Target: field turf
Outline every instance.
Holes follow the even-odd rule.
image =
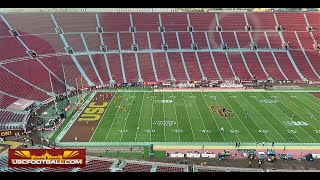
[[[306,92],[154,92],[117,92],[113,98],[107,110],[90,140],[90,142],[201,142],[272,142],[279,142],[288,143],[291,139],[293,143],[320,143],[320,100],[314,96]]]

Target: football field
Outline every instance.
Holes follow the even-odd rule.
[[[263,142],[278,142],[287,143],[291,140],[294,143],[320,143],[320,100],[316,97],[306,92],[210,92],[116,92],[107,109],[90,139],[90,142],[148,142],[152,143],[159,142],[188,142],[192,143],[197,142],[246,142],[250,143]]]

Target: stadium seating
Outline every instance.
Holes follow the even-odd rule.
[[[104,42],[107,47],[108,50],[119,50],[117,35],[116,33],[103,33],[102,35]]]
[[[101,84],[94,70],[91,62],[88,56],[86,55],[82,56],[76,56],[77,60],[88,77],[95,85],[99,85]]]
[[[96,32],[97,23],[96,18],[96,13],[74,14],[76,13],[57,13],[59,14],[54,14],[54,17],[57,23],[63,30],[63,32]]]
[[[297,32],[298,37],[304,49],[314,50],[313,43],[314,45],[314,43],[311,36],[309,32]]]
[[[144,164],[140,164],[126,163],[120,172],[150,172],[152,165]]]
[[[0,109],[5,109],[13,103],[18,100],[18,99],[4,94],[0,92]]]
[[[187,70],[190,77],[190,79],[195,80],[201,80],[202,78],[201,72],[199,68],[195,53],[193,52],[186,52],[181,54],[183,54],[183,55]]]
[[[96,160],[92,160],[87,163],[85,168],[82,168],[78,171],[81,172],[110,172],[110,167],[113,163],[112,161]]]
[[[183,66],[181,57],[179,53],[171,52],[173,53],[168,53],[168,57],[169,57],[170,64],[174,78],[178,81],[178,80],[185,81],[187,80],[187,78],[185,70]]]
[[[291,80],[301,79],[291,62],[288,55],[283,52],[281,37],[289,44],[291,56],[301,73],[309,80],[320,80],[313,71],[301,50],[305,50],[307,56],[316,72],[320,72],[319,54],[314,47],[314,40],[320,43],[320,32],[319,13],[313,12],[296,13],[268,12],[261,13],[245,12],[229,13],[225,12],[195,13],[126,13],[117,13],[89,13],[58,13],[52,14],[58,26],[62,28],[64,34],[58,35],[55,30],[56,26],[50,14],[40,14],[36,13],[24,14],[3,14],[4,20],[0,19],[0,58],[1,66],[9,69],[11,73],[0,67],[1,79],[0,91],[23,98],[42,101],[51,97],[46,93],[52,91],[50,82],[48,69],[54,73],[51,78],[55,94],[63,93],[65,89],[63,82],[66,78],[67,85],[76,87],[76,79],[80,80],[82,75],[83,86],[89,85],[85,77],[97,85],[101,84],[99,76],[104,84],[109,84],[110,78],[109,73],[116,82],[121,84],[124,80],[123,73],[127,82],[138,82],[139,76],[135,55],[132,50],[133,36],[138,47],[137,54],[141,76],[144,81],[166,81],[171,79],[170,69],[175,80],[188,80],[187,72],[191,80],[200,80],[202,76],[195,54],[191,48],[192,38],[199,48],[198,53],[200,65],[205,77],[212,79],[219,79],[208,48],[212,49],[213,58],[222,79],[234,79],[232,68],[239,79],[251,79],[250,75],[239,52],[242,51],[250,72],[258,79],[265,79],[266,76],[255,54],[251,50],[251,41],[250,34],[245,29],[247,22],[252,28],[251,34],[253,42],[257,44],[259,56],[263,66],[269,75],[275,80],[281,80],[285,79],[284,75]],[[106,58],[100,53],[100,47],[103,43],[108,47],[106,56],[111,73],[107,71]],[[38,60],[30,58],[23,44],[40,55]],[[72,59],[65,50],[64,40],[73,49],[76,59]],[[20,34],[19,38],[12,36],[5,21]],[[306,31],[307,24],[304,14],[306,15],[308,22],[316,31],[310,33]],[[279,33],[275,31],[276,19],[284,32]],[[168,60],[162,48],[163,42],[168,45]],[[230,49],[225,50],[221,49],[221,37]],[[216,28],[217,24],[216,14],[222,29],[221,36]],[[98,20],[103,30],[101,37],[97,32]],[[159,33],[160,19],[165,29],[164,33]],[[152,54],[157,77],[156,79],[150,55]],[[234,51],[228,53],[232,69],[231,70],[225,51]],[[136,29],[135,33],[131,33],[128,28],[133,25]],[[86,45],[91,54],[93,64],[87,54]],[[194,28],[192,33],[188,32],[189,23]],[[3,101],[8,102],[0,108],[8,106],[9,101],[2,97]],[[123,61],[123,70],[120,61],[120,50]],[[62,63],[65,67],[65,79],[62,69]],[[276,59],[270,53],[274,52]],[[167,61],[171,64],[169,69]],[[150,45],[153,51],[149,51]],[[180,54],[182,50],[183,60]],[[209,47],[207,41],[206,34],[209,42]],[[80,68],[76,67],[79,62]],[[276,61],[281,69],[277,67]],[[95,65],[97,73],[94,69]]]
[[[169,67],[168,67],[166,58],[165,53],[153,53],[154,62],[157,73],[157,74],[159,81],[171,80],[169,79],[171,78],[170,76]]]
[[[223,79],[234,79],[234,76],[227,59],[225,53],[218,52],[213,54],[216,64],[221,76],[222,76]]]
[[[219,79],[219,77],[213,63],[210,53],[206,52],[199,52],[198,55],[201,66],[205,77],[207,77],[207,79]]]
[[[296,80],[300,79],[299,75],[298,75],[290,61],[289,58],[286,53],[280,52],[275,52],[275,55],[280,66],[283,71],[289,80]]]
[[[20,35],[27,35],[32,34],[32,35],[36,34],[55,33],[55,26],[50,16],[50,14],[42,13],[31,13],[25,14],[14,13],[10,14],[3,14],[4,18],[9,22],[13,29],[17,30]]]
[[[296,64],[303,75],[309,80],[318,80],[318,77],[317,77],[308,63],[302,51],[290,51],[291,55],[295,61]]]
[[[149,53],[138,53],[139,64],[140,68],[141,76],[144,81],[149,81],[154,82],[155,80],[155,78],[152,65],[151,57]]]
[[[8,60],[9,59],[13,59],[21,57],[28,57],[28,55],[26,52],[26,50],[20,42],[14,37],[4,37],[0,39],[0,61]]]
[[[301,48],[297,39],[294,32],[284,32],[282,33],[283,35],[284,41],[289,44],[290,49],[294,49],[296,50],[301,49]]]
[[[83,34],[84,38],[85,38],[86,44],[88,48],[89,51],[100,51],[100,47],[101,43],[100,35],[98,33],[95,33],[91,34]]]
[[[169,48],[170,49],[178,49],[179,47],[176,34],[175,32],[165,32],[164,35],[165,41],[167,44]]]
[[[228,48],[234,48],[238,49],[238,45],[237,45],[235,37],[233,32],[222,32],[222,35],[224,43],[226,44]]]
[[[239,42],[240,48],[251,48],[250,43],[251,45],[251,40],[248,32],[237,32],[236,34]]]
[[[26,115],[24,114],[18,114],[10,111],[2,110],[0,108],[0,123],[3,124],[9,123],[12,122],[22,122],[25,118]]]
[[[98,72],[102,80],[105,84],[108,84],[110,80],[108,73],[107,65],[106,64],[106,60],[105,60],[103,55],[99,54],[95,54],[97,55],[92,55],[92,58]]]
[[[125,71],[126,78],[127,82],[137,82],[138,78],[138,73],[136,61],[135,54],[131,53],[124,53],[126,54],[122,54],[124,67]]]
[[[246,13],[247,19],[248,19],[248,23],[252,28],[254,30],[275,30],[276,22],[274,18],[274,17],[273,13],[270,13],[262,12],[260,13]]]
[[[113,79],[114,81],[115,79],[116,83],[120,83],[123,82],[122,71],[122,70],[120,62],[120,58],[119,54],[109,54],[111,55],[107,55],[108,60],[111,73]]]
[[[132,48],[133,41],[132,37],[132,33],[120,33],[120,37],[121,49],[124,50],[131,50]]]
[[[263,70],[255,53],[249,52],[243,52],[243,55],[245,59],[249,69],[251,73],[255,78],[256,79],[265,79],[267,78],[266,75]]]
[[[134,27],[136,27],[136,31],[158,31],[159,23],[159,18],[158,13],[134,13],[132,14],[133,22]]]
[[[130,22],[130,18],[128,13],[103,13],[99,15],[99,18],[101,27],[103,27],[104,32],[117,32],[121,31],[125,32],[129,32]]]
[[[192,33],[194,40],[194,41],[197,45],[199,50],[200,49],[208,49],[208,45],[206,37],[204,32],[194,32]]]
[[[303,13],[299,13],[297,12],[293,14],[291,13],[276,13],[276,15],[279,25],[281,25],[283,31],[305,31],[307,26]]]
[[[218,32],[208,32],[207,34],[209,41],[209,42],[211,49],[220,49],[221,47],[221,37]]]
[[[246,23],[244,18],[244,14],[242,13],[217,13],[219,21],[219,23],[222,27],[223,30],[231,30],[244,31],[245,29]]]
[[[81,75],[80,71],[78,69],[73,61],[70,56],[53,56],[55,57],[41,58],[40,57],[40,61],[48,67],[54,73],[62,80],[66,79],[66,83],[71,86],[76,87],[77,87],[76,83],[76,79],[78,79],[78,83],[80,83]],[[83,86],[87,87],[87,83],[83,77]],[[64,67],[65,77],[67,78],[64,78],[63,69],[62,67]]]
[[[19,61],[2,65],[17,75],[23,78],[34,85],[38,86],[40,88],[49,92],[52,92],[52,90],[50,82],[50,78],[51,78],[52,85],[55,93],[59,94],[65,91],[63,83],[58,81],[54,76],[50,75],[51,77],[49,77],[49,72],[35,59],[30,59],[32,60]]]
[[[258,48],[261,49],[269,48],[267,40],[265,34],[262,32],[253,32],[251,33],[253,41],[253,42],[257,44]]]
[[[159,166],[158,164],[156,171],[157,172],[184,172],[184,168],[176,166]]]
[[[320,75],[320,63],[319,58],[320,60],[320,54],[318,52],[312,51],[306,51],[307,56],[309,59],[314,68],[319,75]]]
[[[320,21],[319,23],[320,14],[315,12],[314,13],[312,12],[308,13],[306,13],[307,18],[310,26],[314,27],[315,29],[319,31],[320,29]]]
[[[187,31],[188,23],[188,21],[186,13],[161,13],[161,17],[162,25],[163,26],[165,27],[166,31]]]
[[[138,46],[138,49],[149,49],[148,38],[147,33],[136,33],[134,34],[135,38],[135,42]]]
[[[265,68],[270,77],[275,80],[285,80],[285,77],[283,76],[276,63],[275,60],[270,52],[260,52],[258,53],[263,65],[264,65]]]
[[[54,34],[35,34],[37,35],[20,36],[21,40],[25,43],[28,48],[34,50],[37,54],[41,55],[42,54],[50,54],[61,53],[65,53],[64,47],[65,47],[62,41],[59,36],[60,35]]]
[[[216,21],[215,14],[211,13],[189,13],[190,22],[191,24],[195,30],[196,31],[215,31],[216,29],[217,24]]]
[[[40,90],[36,89],[32,86],[23,81],[16,77],[11,74],[4,69],[2,68],[0,68],[0,73],[2,77],[0,79],[0,90],[9,94],[15,95],[15,96],[33,100],[40,100],[42,101],[47,99],[50,97],[46,93]]]
[[[231,52],[227,54],[229,54],[230,63],[231,63],[236,75],[241,79],[245,79],[247,80],[252,79],[247,69],[246,68],[241,56],[240,53],[236,53],[232,52],[231,54]]]

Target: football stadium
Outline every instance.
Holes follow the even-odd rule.
[[[320,12],[315,9],[245,8],[241,9],[123,9],[66,9],[62,10],[42,9],[0,9],[0,172],[320,172]]]

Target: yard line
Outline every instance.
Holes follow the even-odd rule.
[[[103,121],[104,116],[105,118],[105,114],[109,108],[109,107],[112,102],[112,101],[115,97],[116,92],[115,94],[114,92],[114,95],[111,100],[107,106],[106,110],[105,111],[102,116],[102,117],[99,122],[94,131],[94,132],[91,137],[89,141],[90,143],[91,141],[91,140],[99,126],[101,122],[102,121]]]
[[[306,105],[303,101],[299,100],[299,98],[296,99],[301,102],[307,106],[311,109],[315,111],[316,113],[320,113],[320,112],[319,112],[315,109],[307,104]],[[304,95],[299,95],[301,96],[305,99],[308,99],[304,97]],[[319,120],[315,118],[318,122]],[[289,92],[289,94],[290,94],[290,93]],[[311,100],[311,102],[312,102],[312,101]]]
[[[218,125],[218,123],[217,123],[215,118],[211,110],[210,111],[211,115],[215,122],[215,123],[218,128],[218,130],[222,136],[225,142],[226,142],[225,138],[220,130],[220,127]],[[204,100],[207,106],[208,108],[209,106],[206,100],[204,99],[202,93],[201,95],[202,99]],[[209,118],[211,117],[206,117]]]
[[[183,97],[183,100],[186,110],[189,122],[192,132],[194,140],[194,142],[196,142],[194,133],[193,132],[193,131],[190,119],[187,108]]]
[[[303,97],[305,98],[303,99],[307,99],[307,100],[315,105],[320,107],[319,105],[320,105],[320,104],[315,103],[315,102],[310,99],[306,96],[302,95],[304,94],[298,93],[299,94]],[[317,99],[318,100],[320,100],[320,99],[312,95],[308,95],[311,96]],[[317,112],[318,112],[318,111],[317,110]],[[319,113],[320,113],[320,112],[319,111]]]
[[[140,127],[141,113],[143,105],[144,100],[145,92],[143,92],[143,97],[141,106],[139,115],[138,126],[139,127]],[[136,143],[137,135],[138,131],[136,131],[135,141]],[[141,128],[139,128],[139,129],[140,129]]]
[[[234,112],[239,119],[242,124],[249,133],[252,138],[253,138],[255,142],[257,142],[255,138],[254,138],[250,132],[241,120],[241,119],[235,111]],[[223,96],[223,97],[229,105],[231,107],[232,107],[225,97],[221,94],[221,92],[218,92],[222,95],[220,96]]]
[[[152,95],[153,93],[152,98],[152,109],[151,122],[150,120],[151,123],[150,136],[150,142],[152,142],[151,139],[152,139],[152,135],[151,134],[152,134],[152,130],[153,118],[153,114],[154,102],[155,96],[153,92]]]
[[[123,130],[126,128],[126,124],[131,110],[133,108],[131,107],[130,108],[128,112],[127,117],[126,117],[124,126],[122,130],[122,133],[120,138],[120,142],[121,142],[124,132]],[[130,106],[133,106],[132,105],[135,98],[136,98],[135,93],[134,91],[134,98],[132,98],[132,100],[130,104]]]
[[[180,143],[181,142],[180,131],[179,133],[180,127],[179,129],[179,124],[176,111],[175,101],[173,101],[175,112],[175,116],[177,123],[178,132],[179,138]],[[171,92],[172,94],[172,96],[174,96],[173,92]]]
[[[228,119],[227,117],[226,119],[232,129],[233,131],[234,129]],[[238,139],[239,141],[240,143],[241,141],[238,135],[236,134],[238,133],[234,133]],[[223,96],[221,93],[219,94],[222,96]],[[211,92],[210,93],[211,95]]]
[[[254,110],[258,112],[261,116],[262,118],[263,116],[263,118],[275,131],[276,132],[277,132],[280,137],[286,141],[288,141],[277,131],[276,130],[265,118],[251,103],[250,100],[249,102],[245,96],[244,97],[242,93],[238,93],[250,104],[251,108],[252,106]],[[269,137],[266,135],[264,135],[268,137],[267,138],[271,141],[269,142],[272,142]],[[258,125],[257,126],[261,129]]]
[[[200,118],[204,127],[205,130],[209,140],[211,143],[211,140],[208,134],[208,132],[204,123],[201,115],[199,109],[195,100],[195,98],[192,98],[194,102],[195,103],[200,116]],[[194,97],[193,92],[190,92],[192,93],[192,97],[193,95]]]
[[[279,94],[289,101],[292,102],[292,101],[287,98],[280,93]],[[297,113],[297,116],[301,117],[302,119],[308,122],[308,121]],[[287,106],[283,103],[281,104],[283,104],[292,111],[295,112],[295,111],[291,109],[291,108]],[[310,126],[314,128],[314,130],[317,130],[317,128],[316,128],[310,123],[308,124],[312,125]],[[298,106],[294,103],[293,102],[294,105],[300,108],[299,106]],[[309,136],[311,135],[305,131]],[[301,129],[303,128],[299,126]],[[305,112],[307,111],[302,110]],[[314,137],[313,139],[315,140]]]
[[[163,109],[164,123],[164,133],[165,143],[166,141],[166,131],[165,133],[166,120],[164,111],[164,107],[165,103],[163,103],[162,108],[163,106],[162,111]],[[162,100],[164,100],[164,92],[162,92]]]
[[[260,130],[261,130],[261,128],[254,120],[250,115],[249,113],[250,120],[251,118],[253,121]],[[239,103],[236,98],[234,98],[236,102],[237,101],[237,102],[241,107],[244,111],[245,109],[246,108],[242,108],[244,107]],[[264,134],[264,136],[266,136],[269,141],[272,142],[270,138]],[[230,91],[229,94],[231,95]],[[241,94],[240,92],[239,94]]]
[[[274,119],[276,119],[288,130],[290,129],[285,125],[284,125],[282,121],[281,121],[269,111],[269,109],[262,103],[260,103],[255,97],[255,100],[259,103],[264,107],[265,107],[270,114],[274,117],[276,118]],[[293,135],[302,143],[304,142],[302,141],[301,140],[298,136],[297,137],[294,133]],[[264,96],[259,93],[260,95],[260,96],[264,97]],[[271,105],[276,106],[274,104]],[[251,94],[250,92],[249,94]]]
[[[117,113],[118,115],[119,109],[119,107],[115,115],[114,116],[114,117],[111,124],[110,128],[106,137],[105,140],[106,141],[112,128],[114,122],[114,118],[115,120]],[[125,98],[123,98],[120,103],[121,104]],[[126,92],[125,92],[123,96],[125,96]]]
[[[298,126],[299,128],[307,134],[314,140],[317,142],[313,137],[300,126]],[[285,103],[279,102],[282,104],[292,111],[294,112],[296,111],[294,111],[290,108],[288,106],[287,107]],[[284,114],[290,119],[291,119],[287,114],[283,113]],[[275,107],[280,110],[276,105]],[[269,92],[268,94],[270,95]],[[279,94],[281,94],[280,92]]]

